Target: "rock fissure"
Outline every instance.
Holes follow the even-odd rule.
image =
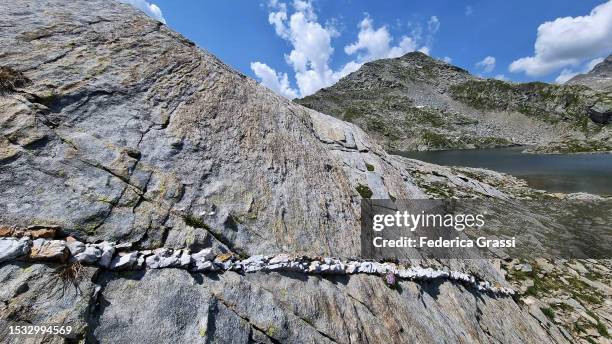
[[[223,245],[231,252],[237,255],[244,255],[244,251],[235,247],[234,243],[230,240],[221,234],[216,232],[207,225],[202,223],[203,224],[198,223],[192,224],[195,228],[203,229],[212,236],[215,240]],[[184,216],[183,219],[186,222],[188,222],[188,216]]]
[[[225,300],[216,294],[212,294],[214,299],[215,300],[223,304],[224,306],[238,317],[248,323],[250,327],[251,327],[257,330],[261,333],[265,335],[271,342],[277,344],[281,344],[281,342],[273,337],[269,332],[269,329],[264,329],[260,327],[256,324],[251,321],[248,316],[239,313],[235,308],[235,306]]]
[[[64,58],[65,57],[75,49],[73,48],[69,48],[69,49],[56,56],[44,61],[37,65],[30,68],[24,70],[24,72],[25,72],[36,69],[45,64],[48,64],[56,62]]]
[[[376,315],[372,309],[366,304],[362,301],[357,298],[350,293],[348,292],[347,291],[346,295],[353,300],[368,310],[368,311],[372,316],[376,316]]]
[[[94,286],[91,297],[89,299],[85,321],[87,325],[86,329],[83,334],[83,338],[89,341],[95,342],[95,331],[99,324],[99,316],[102,312],[104,307],[102,297],[106,283],[103,273],[99,270],[97,270],[92,277],[92,282]]]
[[[304,324],[305,324],[316,331],[323,336],[328,339],[335,343],[339,342],[338,341],[327,334],[316,326],[309,320],[301,316],[286,306],[283,302],[279,302],[280,305],[284,307],[285,312],[294,316],[300,320],[304,322]],[[254,284],[258,287],[266,291],[272,295],[274,295],[273,291],[259,284],[252,283]],[[347,335],[347,337],[351,337],[349,336]],[[350,338],[349,341],[350,343]]]

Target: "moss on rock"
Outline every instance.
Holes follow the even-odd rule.
[[[366,199],[370,199],[372,197],[373,193],[370,188],[366,185],[360,184],[358,184],[356,188],[355,188],[362,198]]]

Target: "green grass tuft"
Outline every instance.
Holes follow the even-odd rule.
[[[358,184],[358,185],[356,188],[357,192],[361,195],[361,197],[365,199],[369,199],[371,198],[373,194],[371,190],[368,186],[362,184]]]
[[[210,227],[200,219],[192,215],[184,215],[183,218],[184,222],[189,226],[196,228],[201,228],[205,229],[210,230]]]
[[[545,315],[552,321],[554,319],[555,315],[555,313],[553,309],[551,308],[540,308],[540,309],[543,313]]]

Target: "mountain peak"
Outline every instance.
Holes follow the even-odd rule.
[[[405,88],[436,89],[435,93],[445,93],[450,86],[470,80],[477,80],[478,78],[471,75],[468,71],[418,51],[413,51],[399,57],[374,60],[366,63],[357,70],[340,79],[337,83],[320,92],[337,91],[343,92],[353,90],[370,89],[400,89]],[[303,99],[312,98],[308,96]],[[421,91],[413,90],[420,93]]]
[[[443,61],[430,56],[422,52],[418,51],[412,51],[398,57],[378,59],[367,63],[364,65],[384,65],[398,63],[402,63],[404,67],[421,67],[427,65],[434,65],[443,66],[443,68],[448,68],[449,65],[455,69],[463,71],[467,73],[467,71]]]
[[[535,130],[525,130],[522,123],[536,121],[543,127],[552,128],[551,124],[562,122],[578,137],[586,138],[588,132],[577,130],[577,123],[584,123],[588,110],[597,99],[592,97],[593,91],[581,86],[560,86],[537,82],[521,84],[476,77],[465,70],[420,52],[411,52],[400,57],[379,60],[368,63],[330,87],[296,102],[316,110],[358,124],[392,151],[444,149],[486,148],[513,144],[546,145],[555,138],[554,129],[549,129],[546,136]],[[591,74],[598,80],[610,80],[611,57],[597,66]],[[396,128],[403,128],[399,134]]]
[[[592,70],[587,73],[574,76],[574,77],[566,82],[566,84],[578,84],[587,86],[595,90],[607,92],[612,92],[612,54],[601,62],[594,66]]]
[[[409,52],[399,57],[401,59],[417,59],[430,60],[434,60],[432,57],[420,51],[411,51],[413,52]]]

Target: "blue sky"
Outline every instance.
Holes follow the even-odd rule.
[[[121,0],[133,4],[159,19],[236,69],[260,81],[277,92],[290,98],[307,95],[334,82],[367,61],[383,57],[394,57],[413,50],[420,50],[440,59],[449,59],[452,63],[484,77],[506,78],[515,81],[562,81],[589,68],[612,51],[612,1],[570,0],[540,1],[508,0],[441,1],[295,0],[241,0],[208,1],[194,0]]]

